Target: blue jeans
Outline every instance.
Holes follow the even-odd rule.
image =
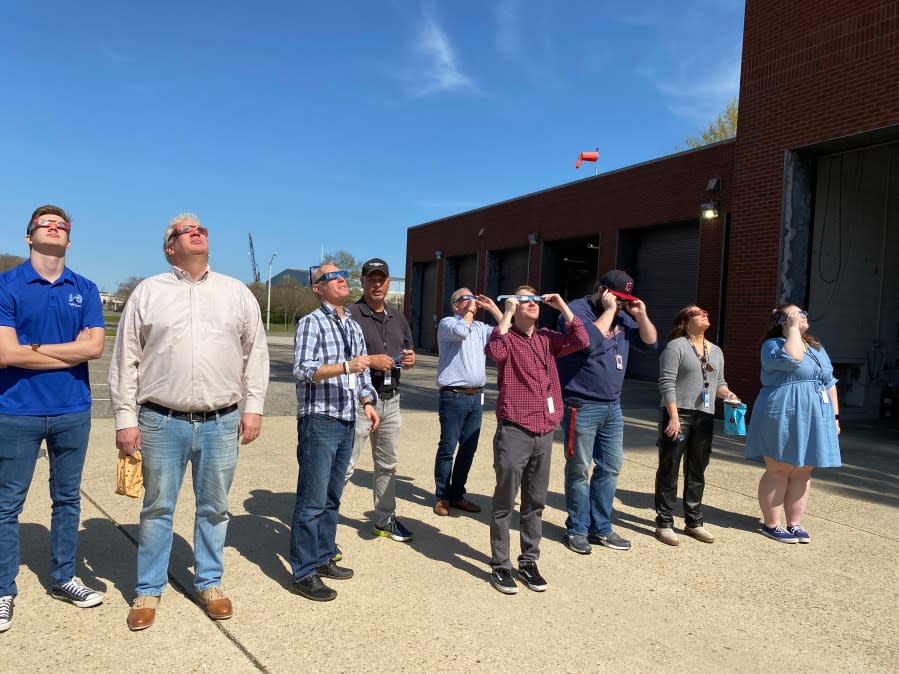
[[[313,574],[317,567],[328,563],[337,552],[336,535],[340,501],[345,482],[345,474],[353,449],[355,423],[320,414],[300,416],[297,423],[298,435],[297,457],[300,468],[298,478],[296,499],[291,528],[290,559],[294,580],[301,580]]]
[[[74,577],[80,512],[80,488],[91,423],[90,410],[53,416],[21,416],[0,414],[0,596],[17,595],[16,578],[20,564],[18,516],[22,511],[32,479],[41,443],[46,439],[50,471],[49,486],[52,505],[50,533],[51,553],[51,577],[54,585],[63,584]]]
[[[220,585],[223,572],[223,551],[228,525],[228,496],[238,459],[238,427],[240,412],[235,411],[204,422],[181,420],[142,407],[138,419],[141,435],[142,470],[145,491],[140,523],[137,562],[137,595],[160,595],[165,587],[173,536],[173,515],[188,461],[191,465],[196,507],[194,531],[195,587],[200,591]]]
[[[623,438],[624,422],[619,403],[581,401],[582,405],[576,412],[573,456],[567,458],[565,470],[565,493],[568,516],[566,525],[569,535],[584,535],[588,533],[606,535],[612,532],[611,517],[618,476],[623,462]],[[566,454],[569,443],[569,428],[572,409],[566,403],[562,424]],[[591,464],[595,464],[591,476],[589,472]]]
[[[482,417],[481,393],[472,395],[444,389],[440,392],[439,417],[441,432],[436,455],[434,472],[436,488],[436,499],[456,502],[462,500],[466,492],[465,486],[478,444]],[[458,444],[458,449],[454,465],[453,456]]]

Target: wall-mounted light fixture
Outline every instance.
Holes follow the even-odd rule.
[[[443,252],[442,250],[439,250],[435,251],[435,257],[438,261],[439,260],[443,258]]]
[[[721,181],[720,177],[714,177],[709,180],[706,187],[706,192],[719,192],[721,188]]]
[[[701,207],[701,215],[703,220],[712,220],[718,218],[719,214],[719,203],[713,200],[702,204]]]
[[[528,234],[528,241],[529,245],[536,245],[539,241],[540,237],[539,233],[532,233]]]

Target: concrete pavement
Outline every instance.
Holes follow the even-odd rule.
[[[225,551],[225,587],[236,605],[234,619],[214,624],[195,603],[191,579],[193,508],[189,474],[176,513],[170,587],[163,596],[153,628],[132,634],[124,624],[135,581],[135,541],[140,502],[113,494],[116,454],[112,421],[98,399],[84,479],[78,574],[90,586],[106,592],[106,602],[93,609],[78,609],[49,597],[49,504],[46,460],[40,460],[21,522],[22,558],[14,625],[0,637],[0,660],[7,671],[120,671],[126,669],[189,671],[662,671],[674,668],[699,671],[895,671],[899,660],[897,492],[897,432],[860,426],[847,428],[842,440],[845,468],[815,473],[807,526],[813,537],[812,545],[781,545],[759,535],[755,492],[761,468],[741,461],[742,443],[718,434],[707,476],[706,525],[719,539],[710,546],[684,536],[674,549],[653,540],[652,492],[655,469],[655,393],[652,386],[630,382],[625,394],[625,463],[619,483],[616,529],[634,544],[630,553],[598,549],[587,558],[573,554],[560,543],[565,521],[561,445],[556,445],[540,566],[549,583],[548,592],[502,596],[487,583],[489,552],[488,518],[493,479],[491,441],[495,426],[490,400],[468,489],[483,513],[442,518],[433,514],[433,458],[439,433],[434,390],[435,358],[419,356],[419,367],[404,374],[404,422],[399,469],[398,515],[417,537],[410,545],[371,536],[371,456],[365,454],[344,496],[337,539],[356,578],[331,584],[340,593],[336,601],[318,605],[287,592],[290,576],[286,559],[297,469],[295,420],[290,414],[289,345],[284,337],[272,339],[273,367],[272,403],[259,440],[243,448],[231,498],[232,519]]]

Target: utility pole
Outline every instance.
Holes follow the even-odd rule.
[[[268,285],[267,300],[266,323],[266,330],[268,331],[270,328],[270,318],[271,296],[272,263],[274,259],[277,255],[277,253],[273,253],[270,259],[268,267]]]

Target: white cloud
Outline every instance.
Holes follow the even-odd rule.
[[[410,92],[417,96],[426,96],[438,93],[461,91],[473,88],[473,80],[460,69],[452,45],[440,25],[432,17],[425,15],[415,41],[415,50],[421,58],[423,62],[416,72],[410,85]]]
[[[668,108],[672,113],[698,123],[703,124],[715,118],[725,107],[728,102],[739,94],[740,56],[737,52],[728,59],[717,61],[712,69],[705,69],[693,59],[676,65],[675,73],[653,73],[648,75],[649,79],[662,95]]]

